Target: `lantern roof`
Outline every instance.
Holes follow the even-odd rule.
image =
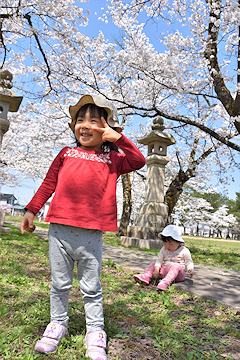
[[[137,140],[140,144],[147,145],[151,143],[156,141],[164,143],[168,146],[176,143],[174,137],[167,132],[162,132],[165,128],[164,123],[163,125],[163,120],[161,117],[157,117],[153,119],[152,131],[151,131],[144,136],[144,137]]]
[[[0,101],[6,102],[10,104],[9,111],[12,112],[17,112],[23,98],[22,96],[17,96],[15,92],[11,90],[12,86],[13,86],[12,81],[13,76],[11,72],[7,70],[1,70],[0,73]]]

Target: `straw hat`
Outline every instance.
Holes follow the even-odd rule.
[[[108,100],[102,96],[100,95],[83,95],[78,102],[74,105],[70,105],[69,108],[69,112],[73,122],[69,123],[69,126],[74,133],[74,128],[76,120],[76,116],[80,108],[87,104],[94,104],[99,107],[101,107],[105,109],[107,113],[107,124],[115,130],[121,133],[122,129],[119,123],[116,107]]]

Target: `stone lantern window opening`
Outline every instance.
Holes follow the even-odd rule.
[[[156,141],[149,144],[148,145],[148,156],[152,155],[153,154],[163,155],[163,156],[167,155],[167,145],[163,143],[158,142],[160,141]]]
[[[0,110],[1,118],[6,119],[7,119],[7,115],[10,107],[10,103],[3,101],[0,100]]]

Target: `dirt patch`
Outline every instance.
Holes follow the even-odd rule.
[[[152,339],[148,338],[132,339],[128,338],[127,339],[121,340],[115,339],[111,340],[108,344],[108,355],[111,359],[111,355],[114,358],[118,356],[121,360],[136,359],[145,359],[143,360],[152,359],[156,359],[160,360],[165,359],[160,356],[159,350],[152,344]]]

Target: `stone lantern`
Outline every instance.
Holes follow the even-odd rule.
[[[19,97],[10,89],[13,87],[12,80],[13,76],[11,72],[7,70],[1,70],[0,73],[0,149],[2,143],[3,135],[8,131],[9,127],[9,121],[7,118],[8,111],[13,112],[17,112],[20,105],[23,97]],[[4,211],[0,209],[0,233],[5,232],[9,232],[10,228],[3,225],[4,223],[4,219],[5,215]]]
[[[23,97],[20,97],[15,94],[11,89],[13,85],[12,80],[13,76],[11,72],[7,70],[1,70],[0,73],[0,145],[1,147],[3,136],[8,130],[9,128],[9,121],[7,118],[8,111],[13,112],[17,112],[20,105]]]
[[[139,213],[135,221],[135,225],[127,227],[127,236],[121,236],[121,244],[130,246],[152,248],[160,248],[162,243],[157,234],[167,225],[168,213],[168,207],[164,202],[165,165],[171,160],[167,156],[167,147],[175,143],[175,139],[171,135],[164,131],[163,119],[158,117],[153,120],[152,130],[145,137],[138,139],[138,142],[148,146],[148,154],[146,159],[147,169],[145,197],[144,202],[140,208]]]

